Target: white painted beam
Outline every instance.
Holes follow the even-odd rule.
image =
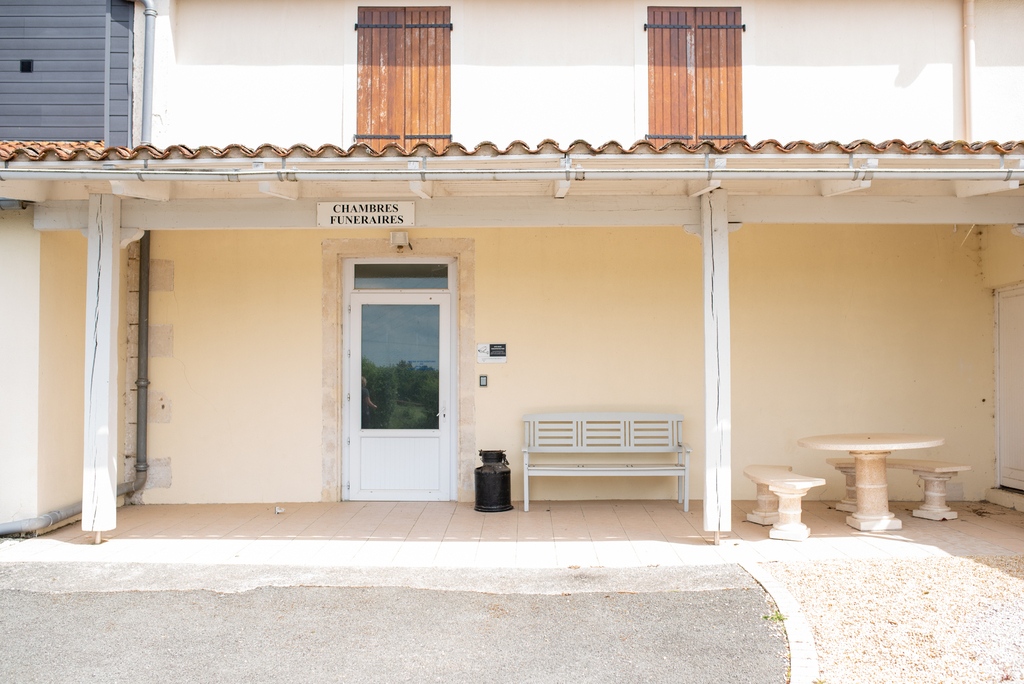
[[[424,159],[408,162],[407,167],[410,171],[417,171],[423,174],[419,180],[413,180],[409,181],[409,188],[411,193],[423,199],[432,199],[433,195],[433,181],[427,181],[425,175],[426,163]]]
[[[1018,189],[1020,186],[1020,180],[1010,180],[1006,181],[954,181],[955,195],[959,198],[971,197]]]
[[[871,180],[825,180],[819,182],[819,190],[822,197],[833,197],[867,189],[871,187]]]
[[[698,197],[721,187],[721,181],[717,180],[713,180],[709,181],[687,181],[687,190],[689,197]]]
[[[409,188],[411,193],[423,199],[433,199],[433,181],[409,181]]]
[[[849,224],[1008,224],[1024,222],[1024,197],[988,197],[958,198],[946,196],[860,196],[855,194],[832,197],[808,196],[797,197],[777,196],[729,196],[729,220],[742,223]]]
[[[571,181],[567,180],[554,181],[554,189],[553,196],[557,199],[564,199],[569,193],[571,186]]]
[[[703,264],[705,382],[705,460],[704,529],[717,535],[731,530],[732,482],[731,453],[731,341],[729,271],[729,223],[726,191],[718,189],[701,197],[701,232]]]
[[[119,387],[117,381],[118,365],[117,340],[120,282],[120,200],[112,195],[91,195],[89,202],[87,259],[85,366],[85,415],[82,530],[97,533],[115,528],[116,522],[116,471]]]
[[[47,200],[48,196],[48,183],[44,181],[0,181],[0,197],[16,200],[35,202],[43,202]]]
[[[292,201],[297,200],[300,196],[300,184],[296,182],[270,181],[260,181],[258,185],[259,192],[262,194]]]
[[[462,227],[643,226],[647,225],[672,226],[699,222],[698,202],[685,200],[675,196],[623,198],[570,196],[562,200],[546,197],[480,197],[466,198],[436,197],[429,201],[416,201],[416,227]],[[126,226],[157,230],[190,229],[264,229],[317,228],[316,200],[302,199],[296,201],[266,200],[175,200],[167,204],[134,200],[122,202],[122,223]],[[49,202],[36,207],[33,226],[38,230],[78,230],[86,223],[87,207],[86,202]]]
[[[171,200],[171,182],[165,181],[110,181],[111,192],[116,196],[165,202]]]
[[[561,201],[550,197],[436,197],[429,202],[417,202],[416,227],[444,227],[667,226],[699,224],[699,200],[669,196],[619,197],[570,195]],[[832,197],[810,196],[729,196],[729,222],[793,224],[1024,224],[1024,196],[988,196],[957,198],[950,196],[859,196],[855,194]],[[166,203],[131,200],[122,201],[122,219],[125,226],[164,230],[183,229],[269,229],[316,228],[316,199],[289,201],[268,198],[264,200],[239,199],[223,200],[176,200]],[[77,201],[49,201],[34,208],[34,227],[38,230],[80,230],[87,222],[87,202]]]

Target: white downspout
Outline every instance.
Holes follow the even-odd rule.
[[[975,33],[975,0],[963,0],[963,106],[964,128],[963,141],[972,142],[974,137],[972,116],[973,106],[973,85],[976,60]]]
[[[140,3],[144,6],[145,22],[144,46],[143,83],[141,145],[148,145],[152,143],[152,116],[153,82],[155,46],[155,39],[157,11],[155,7],[155,0],[127,0]]]

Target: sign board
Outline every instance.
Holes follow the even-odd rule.
[[[504,343],[496,344],[477,344],[477,359],[478,363],[506,363],[507,359],[507,345]]]
[[[401,228],[415,225],[415,201],[382,201],[358,200],[351,201],[317,202],[317,227],[352,228]]]

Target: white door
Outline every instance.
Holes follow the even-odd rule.
[[[453,455],[449,411],[451,372],[450,294],[414,292],[355,292],[349,298],[348,415],[345,422],[349,439],[346,498],[354,500],[450,500]]]
[[[1024,490],[1024,287],[997,292],[997,438],[998,486]]]

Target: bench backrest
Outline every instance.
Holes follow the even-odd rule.
[[[572,413],[531,414],[524,415],[524,448],[532,451],[599,452],[641,452],[674,451],[682,446],[682,415],[634,412],[576,412]]]

